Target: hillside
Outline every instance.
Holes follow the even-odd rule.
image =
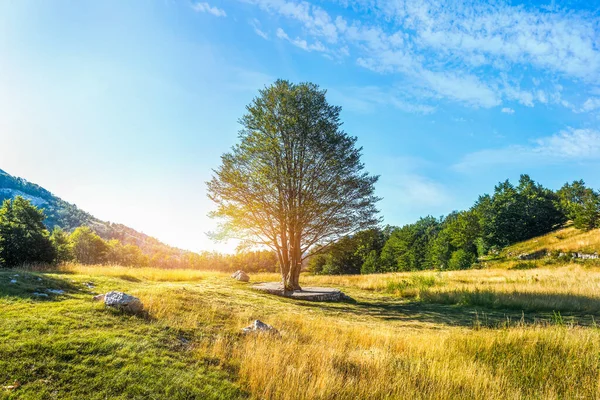
[[[101,237],[106,240],[116,239],[125,244],[132,244],[139,247],[146,254],[153,254],[159,252],[177,258],[189,252],[169,246],[152,237],[121,224],[103,221],[56,196],[44,188],[19,177],[15,177],[0,169],[0,202],[18,196],[22,196],[38,207],[43,209],[47,217],[45,223],[49,230],[57,226],[67,231],[71,231],[80,226],[89,226]]]
[[[508,257],[524,254],[539,254],[555,252],[563,253],[574,252],[588,254],[600,253],[600,229],[595,229],[588,231],[577,229],[570,224],[565,227],[541,236],[509,246],[501,253]]]

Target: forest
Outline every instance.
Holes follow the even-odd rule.
[[[314,249],[314,256],[310,258],[309,269],[315,274],[360,274],[438,269],[443,270],[457,270],[478,267],[478,260],[485,256],[492,257],[505,247],[549,232],[560,227],[568,221],[572,221],[575,227],[582,230],[590,230],[600,226],[600,194],[580,180],[565,184],[557,192],[544,187],[526,175],[521,176],[516,186],[507,180],[496,185],[493,193],[480,196],[473,206],[467,210],[453,212],[446,216],[437,218],[432,216],[423,217],[414,223],[399,227],[390,226],[362,231],[344,238],[333,244]]]
[[[560,227],[568,221],[572,221],[575,227],[582,230],[590,230],[600,226],[600,194],[581,180],[567,183],[556,192],[544,187],[526,175],[521,176],[516,186],[507,180],[496,185],[493,193],[481,195],[470,209],[451,213],[442,217],[425,216],[414,223],[398,227],[389,226],[363,230],[332,243],[323,243],[314,247],[305,267],[314,274],[365,274],[404,271],[433,270],[457,270],[478,267],[478,260],[485,256],[492,256],[508,245],[542,235]],[[265,250],[239,252],[235,254],[222,254],[214,252],[195,253],[166,247],[142,248],[125,240],[113,239],[105,240],[86,224],[70,230],[55,225],[51,232],[46,228],[47,217],[44,211],[22,197],[6,199],[0,209],[0,264],[6,268],[30,264],[58,264],[72,262],[83,264],[105,264],[138,267],[179,268],[230,271],[240,269],[250,272],[273,272],[277,270],[277,257],[272,252]]]

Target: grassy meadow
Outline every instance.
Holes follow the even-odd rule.
[[[226,399],[243,398],[266,399],[401,399],[405,398],[448,399],[594,398],[600,396],[600,331],[595,324],[600,318],[600,268],[583,265],[546,265],[536,261],[529,269],[510,269],[511,263],[481,270],[408,273],[360,276],[302,276],[303,285],[338,286],[354,300],[342,303],[315,303],[294,301],[257,292],[223,273],[185,270],[68,265],[54,271],[4,270],[0,274],[0,398],[13,399],[135,399]],[[134,316],[112,311],[90,300],[93,294],[111,290],[121,290],[139,297],[146,306],[146,314]],[[240,330],[257,318],[276,327],[281,335],[240,335]],[[65,292],[44,298],[32,295],[45,288],[60,289]],[[254,282],[277,280],[276,274],[256,274],[251,277]]]

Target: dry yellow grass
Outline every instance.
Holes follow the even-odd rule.
[[[433,273],[408,273],[362,276],[302,276],[302,284],[340,287],[354,298],[355,302],[333,304],[297,302],[252,291],[247,285],[231,280],[227,274],[212,272],[142,269],[71,265],[64,267],[65,277],[79,281],[94,280],[101,290],[119,288],[140,297],[148,310],[151,323],[179,332],[191,342],[187,348],[197,360],[225,371],[254,399],[454,399],[597,398],[600,394],[600,332],[592,323],[599,314],[600,270],[573,265],[522,270],[498,269]],[[278,328],[282,335],[240,335],[240,329],[255,319],[260,319]],[[252,281],[277,280],[277,274],[252,275]],[[477,303],[477,293],[486,295]],[[552,310],[562,310],[559,316]]]
[[[543,249],[550,251],[562,251],[566,252],[573,251],[577,251],[589,253],[600,252],[600,230],[596,229],[587,232],[579,230],[570,226],[542,236],[510,246],[502,253],[508,254],[511,253],[517,255],[517,254],[534,252]]]

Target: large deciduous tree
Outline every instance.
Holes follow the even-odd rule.
[[[247,106],[247,112],[241,119],[240,143],[222,157],[222,163],[208,183],[208,195],[218,206],[211,216],[221,219],[220,228],[215,236],[241,239],[247,245],[268,246],[276,252],[285,290],[300,290],[299,277],[302,263],[313,247],[333,242],[358,231],[372,227],[378,223],[374,185],[379,177],[369,175],[360,160],[362,148],[356,148],[356,138],[348,135],[341,128],[340,115],[341,107],[330,105],[326,99],[326,92],[313,83],[294,84],[283,80],[279,80],[265,89]]]

